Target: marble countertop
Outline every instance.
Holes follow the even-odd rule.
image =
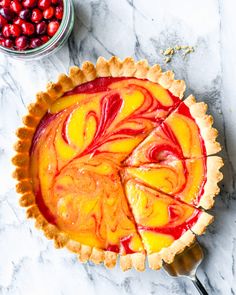
[[[187,93],[193,93],[200,100],[206,101],[209,105],[209,111],[215,116],[215,125],[220,131],[219,139],[224,147],[222,154],[225,160],[224,179],[221,185],[221,192],[212,211],[215,216],[215,222],[209,228],[205,236],[199,238],[205,249],[206,257],[198,272],[199,277],[206,287],[210,294],[236,295],[236,193],[235,189],[236,173],[236,89],[235,85],[236,73],[236,33],[235,0],[200,0],[196,1],[182,0],[149,0],[145,1],[141,0],[75,0],[76,21],[73,33],[67,44],[56,54],[43,60],[24,63],[0,55],[0,239],[0,294],[8,295],[34,295],[113,294],[146,294],[197,294],[192,285],[187,279],[174,279],[169,277],[161,270],[156,272],[148,270],[141,274],[133,270],[123,273],[118,266],[109,271],[102,266],[95,266],[91,263],[83,265],[77,262],[76,256],[64,250],[55,250],[52,242],[47,240],[40,231],[35,229],[33,223],[25,219],[25,210],[18,205],[18,197],[14,189],[14,182],[11,177],[12,166],[9,161],[13,153],[12,146],[15,140],[14,131],[20,124],[22,115],[26,113],[26,105],[34,100],[35,93],[44,88],[47,81],[56,79],[58,73],[67,71],[70,65],[79,64],[85,60],[95,61],[99,55],[109,58],[113,54],[121,57],[132,56],[137,59],[146,58],[151,64],[160,63],[164,70],[173,68],[178,79],[185,79],[187,86]],[[178,44],[195,46],[195,52],[185,58],[177,54],[170,63],[164,64],[159,50]]]

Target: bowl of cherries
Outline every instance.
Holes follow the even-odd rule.
[[[74,19],[74,13],[72,0],[0,0],[0,52],[4,53],[13,57],[25,59],[33,59],[46,56],[58,49],[62,46],[69,36],[73,27]]]

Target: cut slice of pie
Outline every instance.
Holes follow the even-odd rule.
[[[128,167],[124,169],[126,179],[131,178],[135,178],[140,182],[157,190],[168,194],[189,204],[206,209],[208,209],[212,207],[214,203],[214,198],[219,192],[218,182],[222,179],[223,175],[219,170],[223,165],[223,162],[221,158],[217,156],[210,156],[210,157],[194,159],[180,160],[164,160],[157,163],[149,164],[144,164],[138,167]]]
[[[221,150],[220,144],[215,141],[218,133],[216,129],[212,128],[213,120],[212,116],[206,114],[207,106],[204,102],[197,103],[194,97],[191,95],[179,105],[179,107],[163,122],[161,126],[156,128],[134,151],[130,157],[126,161],[126,165],[132,165],[137,166],[144,163],[157,162],[168,159],[170,160],[194,158],[199,158],[214,154]]]
[[[96,66],[86,61],[81,68],[75,67],[71,68],[69,76],[60,75],[58,83],[49,83],[46,92],[38,93],[36,103],[29,105],[29,113],[23,120],[25,126],[17,130],[18,141],[15,147],[17,154],[12,160],[16,168],[14,176],[18,181],[16,189],[22,196],[19,204],[28,208],[26,216],[36,218],[36,226],[44,230],[46,237],[55,240],[56,247],[65,247],[78,254],[82,263],[89,259],[97,263],[103,262],[108,267],[114,267],[119,253],[121,266],[124,271],[132,267],[140,271],[145,269],[145,258],[147,254],[146,241],[140,234],[139,221],[133,213],[135,208],[126,196],[123,175],[125,160],[132,162],[134,149],[138,150],[154,130],[158,131],[167,121],[176,133],[185,131],[187,125],[175,131],[170,118],[181,113],[181,101],[185,88],[185,82],[174,79],[174,74],[170,71],[163,73],[158,65],[150,67],[145,60],[135,63],[131,57],[121,61],[113,56],[109,61],[99,57]],[[215,132],[212,132],[212,138],[208,138],[211,124],[206,128],[194,119],[189,119],[191,130],[195,136],[199,129],[203,130],[205,141],[215,142]],[[187,179],[188,187],[181,197],[186,197],[187,193],[193,190],[197,197],[199,193],[190,186],[201,181],[200,175],[196,173],[196,179]],[[158,240],[159,248],[166,244],[166,240],[172,238],[164,236]],[[185,209],[187,221],[193,214],[192,207],[184,205],[191,209]],[[198,117],[196,107],[189,106],[194,118]],[[176,229],[184,222],[180,213],[175,219],[181,218],[176,224]],[[180,121],[186,123],[188,118],[184,114],[180,115]],[[186,137],[186,144],[196,146],[195,142]],[[206,221],[201,228],[209,223],[209,219],[199,219],[195,223]],[[157,224],[162,224],[162,217],[157,215],[156,220]],[[185,141],[180,141],[179,150],[184,149]],[[206,216],[198,209],[194,209],[198,216]],[[169,159],[166,149],[160,155]],[[192,148],[196,152],[202,151],[200,146]],[[188,230],[189,243],[194,239]],[[166,139],[166,146],[173,143]],[[149,179],[143,179],[145,183],[149,183]],[[205,116],[200,112],[201,119]],[[197,169],[202,169],[201,163]],[[168,222],[164,227],[169,228]],[[188,99],[185,106],[189,105]],[[214,166],[218,169],[219,165]]]
[[[146,187],[133,180],[130,180],[125,184],[126,194],[131,206],[134,217],[136,221],[138,230],[142,238],[143,243],[148,255],[149,264],[152,269],[157,269],[161,267],[163,260],[168,263],[172,262],[175,255],[180,252],[196,238],[194,234],[201,234],[205,229],[206,225],[213,221],[213,217],[207,213],[177,200],[169,196]]]

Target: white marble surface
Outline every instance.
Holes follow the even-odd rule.
[[[199,276],[210,294],[236,295],[236,194],[235,190],[236,172],[236,132],[235,128],[236,102],[236,57],[235,53],[236,41],[236,15],[236,0],[200,0],[196,1],[186,0],[145,0],[95,0],[76,0],[75,4],[76,10],[76,25],[68,44],[57,54],[40,61],[24,63],[0,56],[0,208],[0,294],[35,295],[112,294],[198,294],[186,279],[178,280],[167,277],[164,272],[147,270],[142,274],[132,270],[124,274],[118,267],[110,271],[101,266],[95,266],[89,263],[84,265],[78,263],[75,256],[64,250],[55,250],[52,242],[47,240],[42,233],[34,228],[33,222],[26,220],[24,210],[18,206],[18,197],[14,190],[14,183],[11,177],[11,168],[12,145],[15,140],[14,132],[26,110],[26,105],[34,99],[34,93],[43,88],[48,80],[55,80],[58,73],[67,71],[70,65],[79,64],[86,59],[94,61],[100,55],[108,57],[114,54],[123,58],[129,54],[137,59],[147,58],[150,63],[161,63],[164,69],[173,68],[178,78],[187,80],[187,93],[193,92],[199,99],[209,103],[210,112],[215,116],[215,125],[220,131],[220,140],[224,147],[223,156],[225,160],[224,174],[225,178],[221,185],[221,193],[217,199],[216,206],[212,211],[215,216],[215,223],[209,227],[206,236],[199,238],[205,248],[206,258],[199,270]],[[176,43],[196,46],[196,52],[184,59],[177,55],[170,64],[164,66],[159,49],[175,45]]]

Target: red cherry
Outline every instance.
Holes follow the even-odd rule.
[[[5,40],[5,38],[1,36],[0,37],[0,46],[4,46]]]
[[[53,17],[55,10],[53,7],[51,7],[47,8],[47,9],[43,11],[43,15],[45,19],[51,19]]]
[[[36,25],[36,33],[39,35],[45,34],[47,30],[47,23],[44,21],[42,21],[42,22]]]
[[[58,29],[60,25],[61,24],[57,21],[53,21],[48,24],[47,32],[50,37],[54,36]]]
[[[5,25],[7,24],[7,20],[1,15],[0,16],[0,28],[1,28]]]
[[[32,8],[36,6],[37,2],[37,0],[24,0],[23,2],[23,6],[26,8]]]
[[[14,1],[11,1],[10,8],[12,11],[18,14],[19,14],[22,9],[22,6],[20,2],[16,0],[12,0]]]
[[[12,0],[1,0],[0,2],[0,6],[4,8],[9,7],[10,7],[11,1]]]
[[[24,20],[19,17],[17,18],[12,22],[17,25],[22,26],[23,23],[26,23]]]
[[[13,41],[10,39],[5,39],[4,45],[2,45],[8,48],[12,48],[13,46]]]
[[[19,17],[24,20],[29,20],[31,17],[31,10],[29,9],[24,9],[19,13]]]
[[[14,17],[14,13],[9,9],[11,8],[1,8],[0,11],[0,15],[2,15],[6,20],[11,21]]]
[[[63,4],[63,0],[0,0],[0,45],[9,48],[13,48],[16,50],[25,50],[29,48],[36,48],[48,42],[52,36],[54,36],[58,30],[64,13]],[[33,36],[30,38],[26,36]]]
[[[63,0],[51,0],[53,5],[63,6]]]
[[[17,38],[16,37],[15,44],[18,50],[25,50],[28,46],[28,38],[25,36],[21,36]]]
[[[34,34],[35,30],[35,28],[33,24],[29,23],[25,23],[21,25],[22,29],[24,35],[30,35]]]
[[[2,32],[3,36],[7,38],[9,38],[11,35],[11,25],[9,24],[7,24],[3,27]]]
[[[32,12],[31,18],[32,22],[38,23],[39,22],[42,20],[43,16],[42,11],[37,8],[35,8]]]
[[[46,43],[50,40],[50,37],[46,35],[45,35],[41,37],[41,39],[44,45]]]
[[[20,26],[16,24],[12,24],[10,28],[11,34],[13,37],[19,37],[21,34],[21,27]]]
[[[30,44],[30,48],[36,48],[42,45],[43,43],[41,39],[37,38],[32,38]]]
[[[61,20],[63,17],[63,6],[57,6],[55,9],[55,15],[57,19]]]
[[[50,7],[51,3],[51,0],[39,0],[38,3],[38,7],[43,10],[44,10]]]

